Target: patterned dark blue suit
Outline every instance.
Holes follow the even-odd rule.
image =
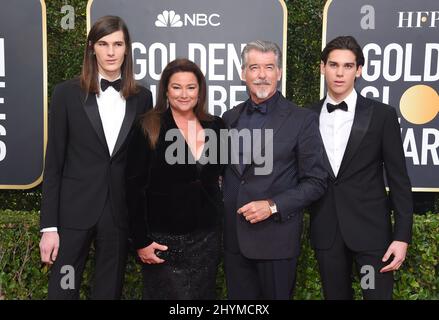
[[[224,179],[225,227],[224,233],[225,265],[229,299],[289,299],[294,288],[296,263],[299,253],[302,228],[303,208],[322,196],[325,191],[327,174],[323,162],[323,147],[319,132],[317,115],[309,110],[297,107],[278,92],[267,101],[267,112],[264,120],[256,111],[249,117],[247,110],[252,105],[249,100],[226,112],[223,118],[228,129],[256,128],[273,130],[272,151],[273,168],[270,174],[260,175],[254,173],[258,166],[254,161],[244,166],[240,164],[230,164],[225,168]],[[277,204],[278,213],[261,222],[251,224],[242,216],[237,214],[237,209],[250,202],[271,199]],[[259,123],[252,126],[253,120]]]

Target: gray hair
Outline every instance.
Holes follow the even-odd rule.
[[[248,53],[252,50],[256,50],[260,52],[266,53],[267,52],[273,52],[275,55],[277,62],[277,66],[280,70],[282,67],[282,54],[281,50],[277,44],[273,42],[269,41],[260,40],[256,40],[256,41],[249,42],[244,48],[241,54],[241,58],[242,62],[241,68],[244,70],[247,65],[247,57]]]

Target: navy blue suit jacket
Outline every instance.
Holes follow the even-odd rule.
[[[224,190],[225,217],[224,236],[225,250],[232,252],[239,252],[248,258],[255,259],[283,259],[296,257],[299,253],[303,214],[303,209],[323,195],[326,188],[327,174],[323,164],[323,145],[319,134],[317,114],[303,108],[299,108],[279,94],[268,114],[263,129],[272,129],[274,138],[272,142],[273,150],[273,169],[270,174],[262,175],[255,175],[255,169],[257,165],[253,162],[246,166],[242,174],[238,164],[230,164],[226,166],[224,174]],[[253,224],[249,223],[243,216],[237,214],[237,209],[252,201],[268,199],[272,199],[277,205],[278,213],[263,221]],[[236,128],[240,116],[249,101],[247,101],[224,113],[223,118],[228,129]]]

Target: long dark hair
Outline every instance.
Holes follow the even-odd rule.
[[[214,118],[206,112],[206,80],[200,68],[193,62],[185,58],[178,58],[178,59],[171,61],[165,68],[162,73],[157,94],[157,102],[155,108],[147,112],[142,119],[142,127],[146,136],[148,137],[151,147],[154,149],[157,143],[161,127],[161,120],[162,116],[169,107],[167,95],[169,81],[172,75],[179,72],[191,72],[196,76],[199,88],[198,97],[198,101],[193,111],[196,117],[199,121],[208,121]]]
[[[110,34],[118,31],[122,31],[124,35],[124,39],[126,46],[126,54],[121,69],[122,87],[121,92],[123,97],[126,98],[138,92],[138,87],[133,75],[132,45],[128,29],[124,21],[119,16],[104,16],[97,20],[92,27],[87,38],[87,43],[85,47],[82,69],[80,80],[81,87],[87,94],[92,93],[99,94],[98,69],[96,57],[94,53],[94,44],[102,38]]]

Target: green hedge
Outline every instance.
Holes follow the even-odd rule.
[[[423,215],[414,215],[413,238],[405,261],[401,269],[395,273],[394,299],[401,300],[439,300],[439,214],[430,212]],[[309,245],[309,229],[305,228],[303,236],[302,249],[302,253],[299,259],[295,299],[323,299],[316,260]],[[361,299],[361,293],[358,274],[354,286],[356,299]]]
[[[7,210],[0,213],[0,299],[44,299],[47,295],[48,271],[47,267],[43,267],[40,262],[38,243],[39,243],[38,212],[19,212]],[[430,213],[422,216],[415,216],[413,242],[410,247],[407,259],[403,267],[395,276],[396,280],[394,294],[394,299],[439,299],[439,215]],[[312,250],[309,245],[307,228],[304,229],[302,251],[299,261],[295,299],[322,299],[321,287],[315,258]],[[140,299],[142,283],[139,263],[135,262],[134,256],[130,256],[127,267],[123,297],[125,299]],[[81,289],[81,298],[87,298],[89,291],[89,286],[92,268],[93,253],[91,253],[84,275],[83,285]],[[225,299],[226,293],[223,270],[220,266],[217,282],[217,294],[219,299]],[[357,299],[361,297],[358,281],[355,285]]]

